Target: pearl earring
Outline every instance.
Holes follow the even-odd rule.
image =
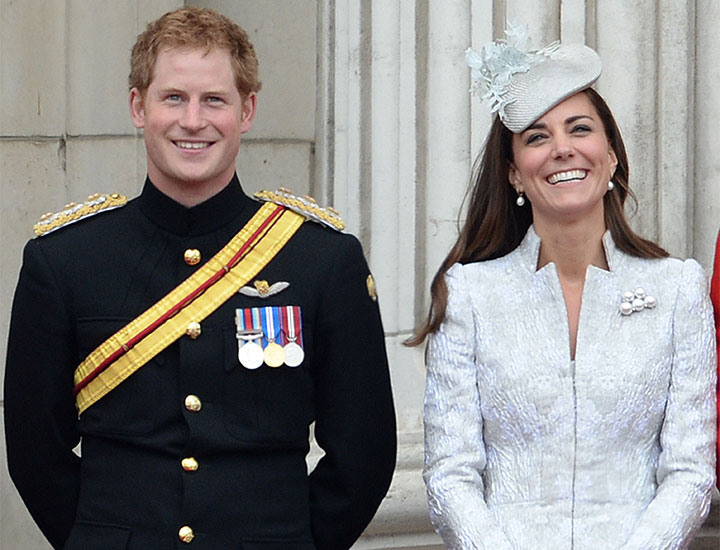
[[[613,181],[611,179],[608,183],[608,191],[612,191],[615,187],[615,185]]]
[[[520,207],[524,206],[525,202],[525,199],[522,192],[518,192],[518,196],[515,202],[518,207]]]

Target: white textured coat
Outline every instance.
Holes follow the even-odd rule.
[[[715,338],[706,277],[696,261],[635,259],[616,248],[608,233],[603,239],[609,271],[591,266],[587,269],[578,329],[575,360],[571,362],[567,312],[554,263],[537,270],[540,241],[532,226],[520,246],[507,256],[491,261],[453,266],[446,275],[449,297],[445,321],[428,343],[425,412],[426,455],[424,472],[432,519],[449,549],[516,550],[536,549],[559,550],[665,550],[685,548],[708,512],[714,480],[715,412]],[[619,309],[623,293],[640,287],[657,300],[657,307],[622,316]]]

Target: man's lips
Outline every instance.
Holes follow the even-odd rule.
[[[546,178],[547,182],[553,185],[560,183],[572,181],[581,181],[587,176],[588,170],[576,169],[578,170],[572,170],[554,173]]]

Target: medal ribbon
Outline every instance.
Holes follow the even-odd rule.
[[[286,336],[288,341],[297,343],[302,348],[301,311],[299,306],[286,306],[283,311],[285,327],[286,327]]]
[[[279,309],[282,339],[283,345],[293,341],[302,347],[301,312],[301,308],[298,306],[285,306]]]
[[[254,309],[247,308],[243,309],[236,309],[236,325],[238,332],[256,331],[262,332],[260,324],[254,318]],[[248,339],[244,338],[242,339],[248,341]],[[253,338],[254,340],[258,338]]]
[[[253,330],[258,330],[262,333],[262,337],[257,344],[264,348],[266,344],[266,341],[263,324],[261,319],[260,310],[256,308],[249,309],[251,328]]]

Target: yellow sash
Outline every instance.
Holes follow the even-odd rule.
[[[168,346],[184,335],[191,323],[200,323],[265,267],[306,220],[303,216],[276,204],[268,202],[263,205],[253,217],[233,238],[229,243],[192,275],[163,298],[100,345],[78,366],[74,374],[76,402],[80,414],[108,393]]]

